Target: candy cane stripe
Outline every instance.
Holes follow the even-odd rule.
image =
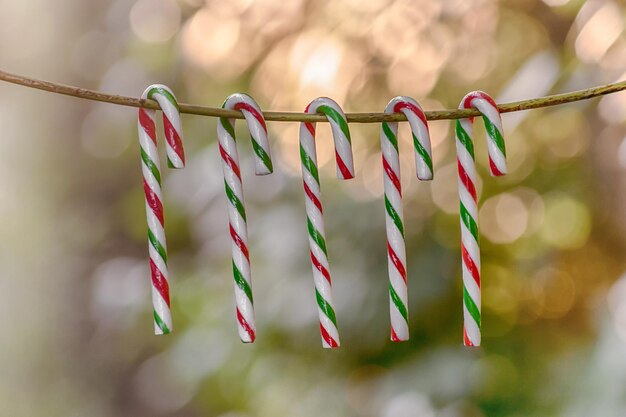
[[[408,320],[408,296],[406,263],[405,234],[403,221],[402,192],[400,177],[400,170],[399,149],[397,136],[398,128],[398,122],[382,122],[380,132],[384,178],[384,199],[386,218],[387,250],[389,283],[390,317],[390,335],[392,341],[405,341],[409,339]],[[406,116],[411,128],[415,154],[417,175],[419,179],[426,180],[432,179],[433,168],[432,163],[430,140],[426,118],[419,104],[409,97],[398,96],[392,99],[385,108],[385,113],[394,113],[401,112]]]
[[[327,249],[325,239],[323,233],[316,229],[313,224],[310,218],[307,216],[307,224],[310,237],[321,250],[327,257]]]
[[[250,257],[248,245],[247,224],[243,193],[243,188],[235,137],[234,119],[220,118],[217,127],[217,132],[224,179],[224,188],[228,203],[229,228],[231,239],[231,253],[235,294],[237,327],[240,338],[244,343],[252,343],[256,338],[256,329],[254,315],[254,305],[250,267]],[[273,169],[271,159],[267,129],[262,113],[257,103],[248,95],[238,93],[230,96],[225,100],[222,107],[226,109],[242,111],[246,121],[255,157],[255,174],[260,175],[270,174]]]
[[[413,139],[414,147],[419,156],[423,161],[428,168],[432,177],[433,167],[432,159],[428,150],[426,150],[419,140],[415,134],[412,134]]]
[[[331,276],[328,268],[327,249],[324,233],[323,211],[315,145],[315,123],[303,122],[300,127],[300,152],[308,230],[311,262],[314,279],[316,300],[318,305],[319,324],[323,348],[335,348],[340,345],[336,317],[333,304],[331,281]],[[350,135],[347,122],[343,113],[337,103],[328,98],[319,98],[314,100],[306,107],[305,112],[311,114],[320,113],[325,115],[330,123],[334,141],[337,170],[337,174],[340,179],[348,179],[354,176],[353,162]]]
[[[328,333],[322,324],[320,322],[320,326],[319,324],[321,335],[323,340],[326,344],[327,345],[323,347],[335,348],[339,347],[339,342],[332,338]]]
[[[388,243],[387,247],[388,249],[388,254],[391,261],[405,283],[406,283],[406,271],[401,259],[398,256],[390,244]]]
[[[408,321],[408,313],[405,305],[393,287],[393,286],[390,282],[389,286],[389,290],[391,298],[396,308],[402,317],[407,323]]]
[[[473,142],[471,137],[472,131],[473,118],[456,120],[455,131],[457,154],[458,182],[460,206],[461,243],[462,263],[464,327],[463,332],[463,338],[465,346],[479,346],[481,342],[481,295],[480,256],[478,217],[477,194],[475,185],[478,176],[475,167]],[[482,113],[487,137],[490,171],[493,176],[499,176],[506,173],[506,155],[502,129],[502,124],[497,106],[491,97],[482,92],[472,92],[463,97],[459,109],[476,108]]]
[[[319,307],[330,320],[336,327],[337,323],[336,316],[334,310],[330,304],[324,299],[317,289],[315,291],[316,295],[316,299]]]
[[[338,125],[341,130],[347,141],[351,143],[351,139],[348,124],[346,120],[344,115],[339,113],[339,112],[330,106],[323,105],[318,107],[318,111],[324,113],[329,117]]]
[[[312,263],[316,269],[320,271],[323,276],[328,282],[330,285],[331,281],[331,277],[329,272],[327,268],[323,266],[317,258],[313,253],[314,252],[310,252],[310,255]]]
[[[383,163],[383,168],[385,173],[389,179],[391,181],[401,197],[402,195],[400,178],[398,176],[390,165],[386,158],[382,157]]]
[[[233,261],[232,263],[233,273],[235,282],[237,286],[244,292],[249,299],[253,302],[253,295],[252,290],[250,286],[239,269]]]

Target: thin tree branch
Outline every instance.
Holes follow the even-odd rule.
[[[127,106],[159,109],[158,104],[154,101],[104,93],[87,89],[34,79],[0,70],[0,80],[11,83],[55,93],[91,100]],[[587,99],[626,90],[626,81],[620,82],[567,93],[502,104],[497,105],[501,113],[520,111],[558,105]],[[180,103],[179,108],[182,113],[219,117],[242,119],[243,115],[238,111]],[[327,121],[326,116],[292,112],[286,112],[264,111],[266,121],[290,121],[323,122]],[[405,121],[406,117],[400,113],[393,114],[377,113],[346,113],[347,121],[353,123],[375,123],[385,121]],[[425,111],[428,120],[460,119],[480,115],[476,109],[460,110],[449,110]]]

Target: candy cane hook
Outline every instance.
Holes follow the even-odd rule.
[[[231,238],[232,264],[235,289],[236,313],[239,337],[243,343],[252,343],[256,339],[256,333],[248,243],[246,217],[238,154],[236,145],[234,127],[235,119],[220,118],[217,128],[217,132],[223,172],[226,195],[229,203],[228,208],[229,226]],[[237,93],[229,96],[221,106],[226,109],[242,111],[249,130],[255,157],[255,175],[264,175],[272,173],[273,169],[266,125],[262,112],[257,103],[249,95]]]
[[[168,277],[166,241],[164,227],[164,217],[162,199],[160,166],[156,139],[155,110],[140,108],[138,112],[138,135],[139,139],[147,217],[150,264],[152,280],[152,293],[154,328],[155,334],[169,334],[172,330]],[[183,168],[185,164],[185,159],[182,141],[182,130],[178,106],[175,96],[169,88],[163,85],[157,84],[148,87],[142,95],[142,99],[152,99],[157,101],[162,110],[164,129],[166,140],[166,151],[169,168]]]
[[[400,166],[397,135],[398,127],[398,122],[383,122],[380,133],[384,174],[384,197],[385,201],[389,286],[391,335],[391,341],[405,341],[409,339],[408,316],[408,295],[406,269],[406,256],[403,217],[402,196],[400,177]],[[385,113],[397,113],[401,112],[406,115],[412,132],[415,153],[417,177],[422,180],[431,180],[433,176],[432,158],[429,132],[426,118],[422,109],[416,101],[409,97],[399,96],[392,99],[385,109]]]
[[[300,126],[300,151],[309,238],[310,254],[314,279],[322,343],[323,348],[336,348],[340,345],[333,299],[324,228],[322,204],[315,143],[315,123],[303,122]],[[306,107],[305,112],[311,114],[320,113],[325,115],[330,123],[333,135],[337,168],[337,175],[339,179],[350,179],[354,177],[353,159],[350,135],[345,115],[337,103],[329,98],[321,97],[314,100]]]
[[[460,219],[462,247],[463,309],[464,315],[464,346],[479,346],[481,342],[481,296],[480,257],[477,197],[476,185],[477,181],[472,134],[473,118],[457,120],[455,126],[458,174],[458,184],[460,204]],[[475,108],[482,113],[487,135],[488,151],[491,176],[501,176],[507,173],[505,146],[501,117],[494,100],[484,92],[475,91],[467,94],[460,103],[459,109]]]

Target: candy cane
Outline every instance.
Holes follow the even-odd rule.
[[[477,197],[476,186],[477,175],[475,165],[472,132],[473,118],[457,120],[455,128],[458,174],[458,184],[460,203],[460,218],[462,246],[462,267],[464,318],[464,346],[479,346],[481,341],[481,295],[480,258]],[[490,96],[480,91],[475,91],[467,94],[460,103],[459,108],[464,109],[475,108],[482,113],[487,135],[488,151],[491,176],[501,176],[507,173],[505,147],[503,137],[502,121],[496,104]]]
[[[385,198],[389,286],[391,334],[391,341],[405,341],[409,339],[408,318],[408,298],[406,268],[406,259],[403,218],[402,195],[400,177],[400,166],[397,135],[398,127],[398,122],[383,122],[380,133],[382,152],[382,160],[384,171],[384,188]],[[416,162],[417,177],[422,180],[429,180],[433,179],[433,173],[430,138],[426,117],[418,103],[410,97],[399,96],[392,99],[385,109],[385,113],[397,113],[401,112],[406,115],[412,132]]]
[[[164,229],[164,217],[162,199],[160,166],[156,139],[155,110],[140,108],[138,112],[138,131],[147,217],[150,264],[152,280],[152,294],[154,325],[155,334],[169,334],[172,330],[168,277],[166,240]],[[166,140],[166,151],[169,168],[183,168],[185,164],[185,159],[182,141],[182,130],[178,106],[173,93],[167,86],[156,84],[148,87],[142,95],[142,99],[152,99],[157,101],[163,112],[163,121]]]
[[[328,263],[324,227],[320,185],[317,162],[315,142],[315,123],[302,122],[300,128],[300,151],[307,220],[309,236],[310,255],[314,279],[322,343],[323,348],[336,348],[340,345],[335,312],[334,312],[330,272]],[[314,100],[306,107],[305,112],[310,114],[321,113],[325,115],[330,123],[333,135],[337,168],[337,175],[339,179],[350,179],[354,177],[353,159],[350,135],[345,115],[339,105],[330,98],[322,97]]]
[[[217,128],[220,155],[222,159],[222,165],[226,195],[229,202],[228,211],[232,256],[232,264],[235,287],[236,313],[239,335],[242,342],[247,343],[255,342],[256,334],[247,231],[246,217],[238,154],[236,145],[234,127],[235,119],[220,118]],[[226,109],[237,110],[243,112],[251,137],[252,144],[255,155],[255,175],[264,175],[272,173],[273,169],[266,126],[262,112],[258,105],[250,96],[237,93],[229,96],[221,106]]]

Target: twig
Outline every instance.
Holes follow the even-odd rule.
[[[0,71],[0,80],[28,87],[65,95],[91,100],[127,106],[155,109],[159,108],[156,102],[152,101],[117,95],[108,94],[82,88],[34,79],[11,73]],[[501,113],[505,113],[557,105],[578,101],[626,90],[626,81],[620,82],[567,93],[502,104],[497,105]],[[243,119],[243,114],[237,111],[181,103],[179,106],[181,113],[218,117],[225,117]],[[368,113],[346,113],[348,122],[357,123],[375,123],[385,121],[405,121],[406,117],[402,114]],[[328,120],[322,115],[312,115],[303,113],[266,111],[264,115],[267,121],[291,121],[324,122]],[[479,115],[479,112],[473,109],[469,110],[449,110],[425,111],[428,120],[458,119]]]

